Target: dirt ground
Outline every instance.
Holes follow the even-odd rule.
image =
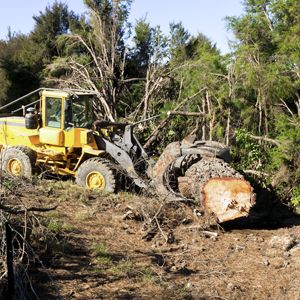
[[[112,196],[94,195],[88,192],[81,192],[75,186],[58,183],[47,189],[55,190],[48,204],[59,202],[58,208],[54,211],[47,213],[44,218],[45,226],[52,232],[51,239],[41,240],[35,246],[39,255],[32,269],[32,284],[36,294],[33,298],[46,299],[300,299],[300,217],[287,214],[271,229],[267,220],[258,225],[244,223],[242,228],[238,223],[224,227],[208,224],[197,210],[185,205],[173,206],[174,213],[168,214],[173,208],[168,207],[168,212],[163,216],[169,218],[168,222],[161,221],[157,212],[150,216],[160,224],[152,235],[145,221],[146,210],[151,208],[151,199],[127,193],[120,193]],[[143,218],[135,211],[144,211]]]

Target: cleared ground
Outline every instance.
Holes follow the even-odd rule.
[[[40,299],[204,299],[300,299],[300,217],[293,215],[282,207],[269,207],[269,202],[261,199],[262,205],[268,208],[268,215],[262,220],[249,222],[245,220],[228,225],[224,228],[215,224],[214,220],[204,216],[193,207],[178,203],[164,203],[158,199],[152,199],[128,193],[107,196],[83,190],[67,182],[48,182],[44,187],[50,197],[44,199],[45,205],[59,204],[56,210],[43,214],[43,223],[51,234],[33,245],[39,256],[31,270],[33,285],[36,293]]]

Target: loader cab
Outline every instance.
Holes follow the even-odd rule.
[[[51,94],[44,94],[42,97],[43,127],[58,128],[68,130],[72,128],[91,128],[93,121],[93,110],[92,106],[93,100],[93,96],[84,94],[80,95],[76,94],[72,95],[65,95],[60,93],[55,95]]]
[[[93,115],[93,107],[92,109],[93,101],[93,97],[90,95],[73,95],[65,100],[64,105],[64,129],[69,130],[73,128],[86,128],[90,129],[92,126],[94,118]]]
[[[80,138],[80,132],[85,131],[91,128],[93,123],[93,95],[84,93],[70,93],[63,91],[50,91],[44,90],[41,95],[42,109],[42,126],[40,129],[40,142],[56,146],[69,147],[81,147],[82,145]]]
[[[63,114],[62,112],[63,102],[63,98],[61,97],[48,97],[46,96],[43,102],[45,102],[44,115],[43,121],[44,121],[43,127],[47,127],[61,129],[62,127]]]

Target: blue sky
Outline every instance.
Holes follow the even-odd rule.
[[[159,25],[165,33],[168,33],[169,23],[173,21],[182,21],[185,27],[190,33],[195,34],[200,32],[204,34],[217,44],[223,53],[229,52],[228,41],[232,36],[226,29],[226,23],[224,19],[227,16],[242,15],[242,7],[241,0],[135,0],[132,6],[130,17],[130,21],[134,24],[137,19],[145,16],[152,26]],[[0,12],[0,39],[4,39],[7,35],[9,26],[13,32],[29,33],[34,26],[33,15],[38,15],[39,11],[43,11],[46,6],[55,2],[54,0],[2,0]],[[62,0],[61,2],[67,3],[69,7],[77,13],[83,13],[85,10],[82,0]]]

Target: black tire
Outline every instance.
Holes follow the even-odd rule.
[[[205,141],[205,144],[200,146],[199,149],[201,149],[204,151],[204,155],[205,157],[205,152],[210,152],[210,153],[215,155],[219,158],[220,158],[226,162],[229,163],[231,162],[231,156],[229,150],[225,145],[215,141]]]
[[[116,191],[116,173],[110,162],[106,160],[99,158],[90,158],[81,164],[78,169],[76,173],[76,182],[79,186],[90,188],[99,189],[105,192],[112,193]],[[92,176],[94,176],[94,183]]]
[[[28,156],[30,160],[32,168],[34,169],[36,164],[37,157],[37,153],[35,151],[28,147],[24,146],[15,146],[12,148],[18,149],[20,150]]]
[[[13,176],[18,176],[22,177],[31,178],[32,176],[37,157],[36,152],[28,147],[22,146],[14,146],[12,147],[7,147],[3,149],[2,148],[0,161],[1,165],[1,170]]]

